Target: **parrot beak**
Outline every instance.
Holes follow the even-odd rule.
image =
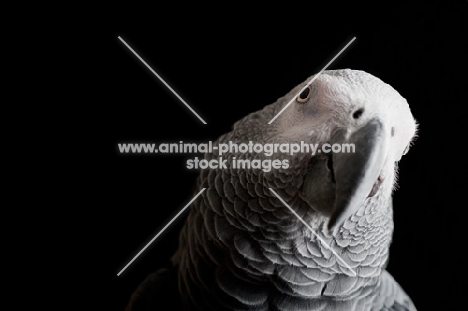
[[[383,167],[387,152],[387,143],[383,123],[379,118],[375,117],[362,127],[357,130],[353,133],[349,133],[347,130],[341,129],[336,132],[332,139],[332,143],[344,144],[342,143],[354,144],[355,148],[353,153],[335,153],[332,155],[333,167],[333,171],[336,184],[334,207],[327,229],[332,230],[341,224],[359,209],[366,198],[373,195],[374,190],[374,186],[377,182]]]

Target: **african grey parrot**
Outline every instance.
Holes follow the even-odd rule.
[[[172,267],[161,270],[149,277],[134,294],[127,310],[157,310],[169,290],[178,298],[169,302],[174,310],[177,303],[184,310],[340,310],[346,311],[385,310],[416,310],[411,300],[386,269],[393,229],[392,196],[396,181],[397,163],[407,151],[418,127],[406,101],[389,85],[363,71],[346,69],[325,71],[320,75],[311,77],[274,103],[248,115],[234,124],[232,131],[221,136],[214,145],[231,142],[238,143],[301,143],[335,144],[352,143],[355,147],[355,153],[300,153],[291,155],[279,152],[271,157],[289,161],[289,167],[276,169],[266,172],[261,169],[201,169],[194,193],[207,188],[193,204],[179,238],[179,248],[172,258]],[[224,156],[229,159],[269,159],[264,153],[232,153]],[[273,122],[269,123],[290,100],[295,100]],[[217,153],[206,153],[205,159],[217,159]],[[308,87],[304,88],[312,78],[316,78]],[[293,214],[284,203],[290,206],[297,215]]]

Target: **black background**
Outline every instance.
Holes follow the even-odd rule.
[[[132,292],[145,276],[164,264],[177,247],[177,234],[183,223],[182,215],[120,276],[116,275],[192,197],[192,188],[197,172],[186,169],[185,161],[195,155],[123,155],[118,153],[117,142],[207,142],[230,130],[236,120],[271,103],[310,76],[318,72],[355,36],[356,40],[328,69],[352,68],[371,73],[394,87],[407,101],[420,126],[419,135],[413,147],[400,163],[399,187],[394,196],[395,230],[388,269],[413,300],[418,310],[455,310],[463,298],[462,280],[466,273],[464,218],[466,184],[466,116],[467,62],[467,1],[459,1],[454,4],[410,2],[401,6],[389,5],[361,7],[339,5],[279,8],[274,14],[269,7],[254,11],[250,8],[188,6],[164,7],[110,8],[101,15],[85,53],[89,58],[84,89],[91,90],[82,111],[91,136],[83,135],[83,141],[91,137],[95,145],[86,152],[88,182],[79,189],[84,198],[89,196],[80,210],[83,221],[81,263],[88,268],[86,278],[93,286],[83,293],[89,299],[109,310],[122,310]],[[122,37],[209,124],[204,125],[119,41],[118,36]]]

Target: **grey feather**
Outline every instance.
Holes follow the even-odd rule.
[[[392,87],[364,71],[346,70],[324,71],[310,86],[310,96],[305,103],[294,102],[271,125],[267,124],[304,86],[306,82],[299,85],[274,103],[236,122],[232,131],[221,136],[214,145],[231,141],[238,144],[252,142],[262,143],[307,142],[312,143],[355,142],[360,149],[351,155],[341,154],[330,156],[322,154],[275,154],[274,158],[288,161],[290,166],[265,172],[260,169],[218,169],[202,170],[198,179],[196,193],[203,187],[208,188],[193,205],[180,236],[180,245],[172,260],[178,272],[179,291],[187,310],[411,310],[416,310],[410,299],[385,269],[388,259],[393,230],[392,200],[396,171],[395,162],[399,161],[416,132],[416,123],[405,100]],[[346,262],[347,266],[282,204],[268,188],[272,189]],[[231,163],[233,159],[269,159],[263,153],[253,154],[230,153],[223,156]],[[217,154],[205,154],[205,160],[216,159]],[[357,273],[356,277],[347,265]]]

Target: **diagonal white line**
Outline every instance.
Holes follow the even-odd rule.
[[[117,275],[118,276],[138,257],[147,247],[167,229],[177,217],[181,215],[190,204],[196,200],[196,198],[207,188],[202,188],[202,189],[186,206],[175,216],[173,218],[147,245],[127,264]]]
[[[280,112],[267,123],[270,124],[282,113],[287,109],[296,98],[296,97],[304,91],[319,75],[325,71],[328,66],[348,47],[356,38],[357,37],[353,37],[353,39],[327,64],[326,65],[322,70],[311,79],[311,81],[306,84],[294,97],[290,100],[286,106],[284,106]]]
[[[205,124],[207,124],[187,103],[163,80],[143,59],[120,37],[120,36],[118,38],[122,41],[127,48],[145,65],[173,94],[196,116]]]
[[[332,249],[312,228],[288,205],[272,188],[269,188],[270,191],[288,208],[305,226],[320,240],[322,244],[328,248],[337,258],[341,260],[344,264],[353,274],[353,276],[357,276],[356,272]]]

